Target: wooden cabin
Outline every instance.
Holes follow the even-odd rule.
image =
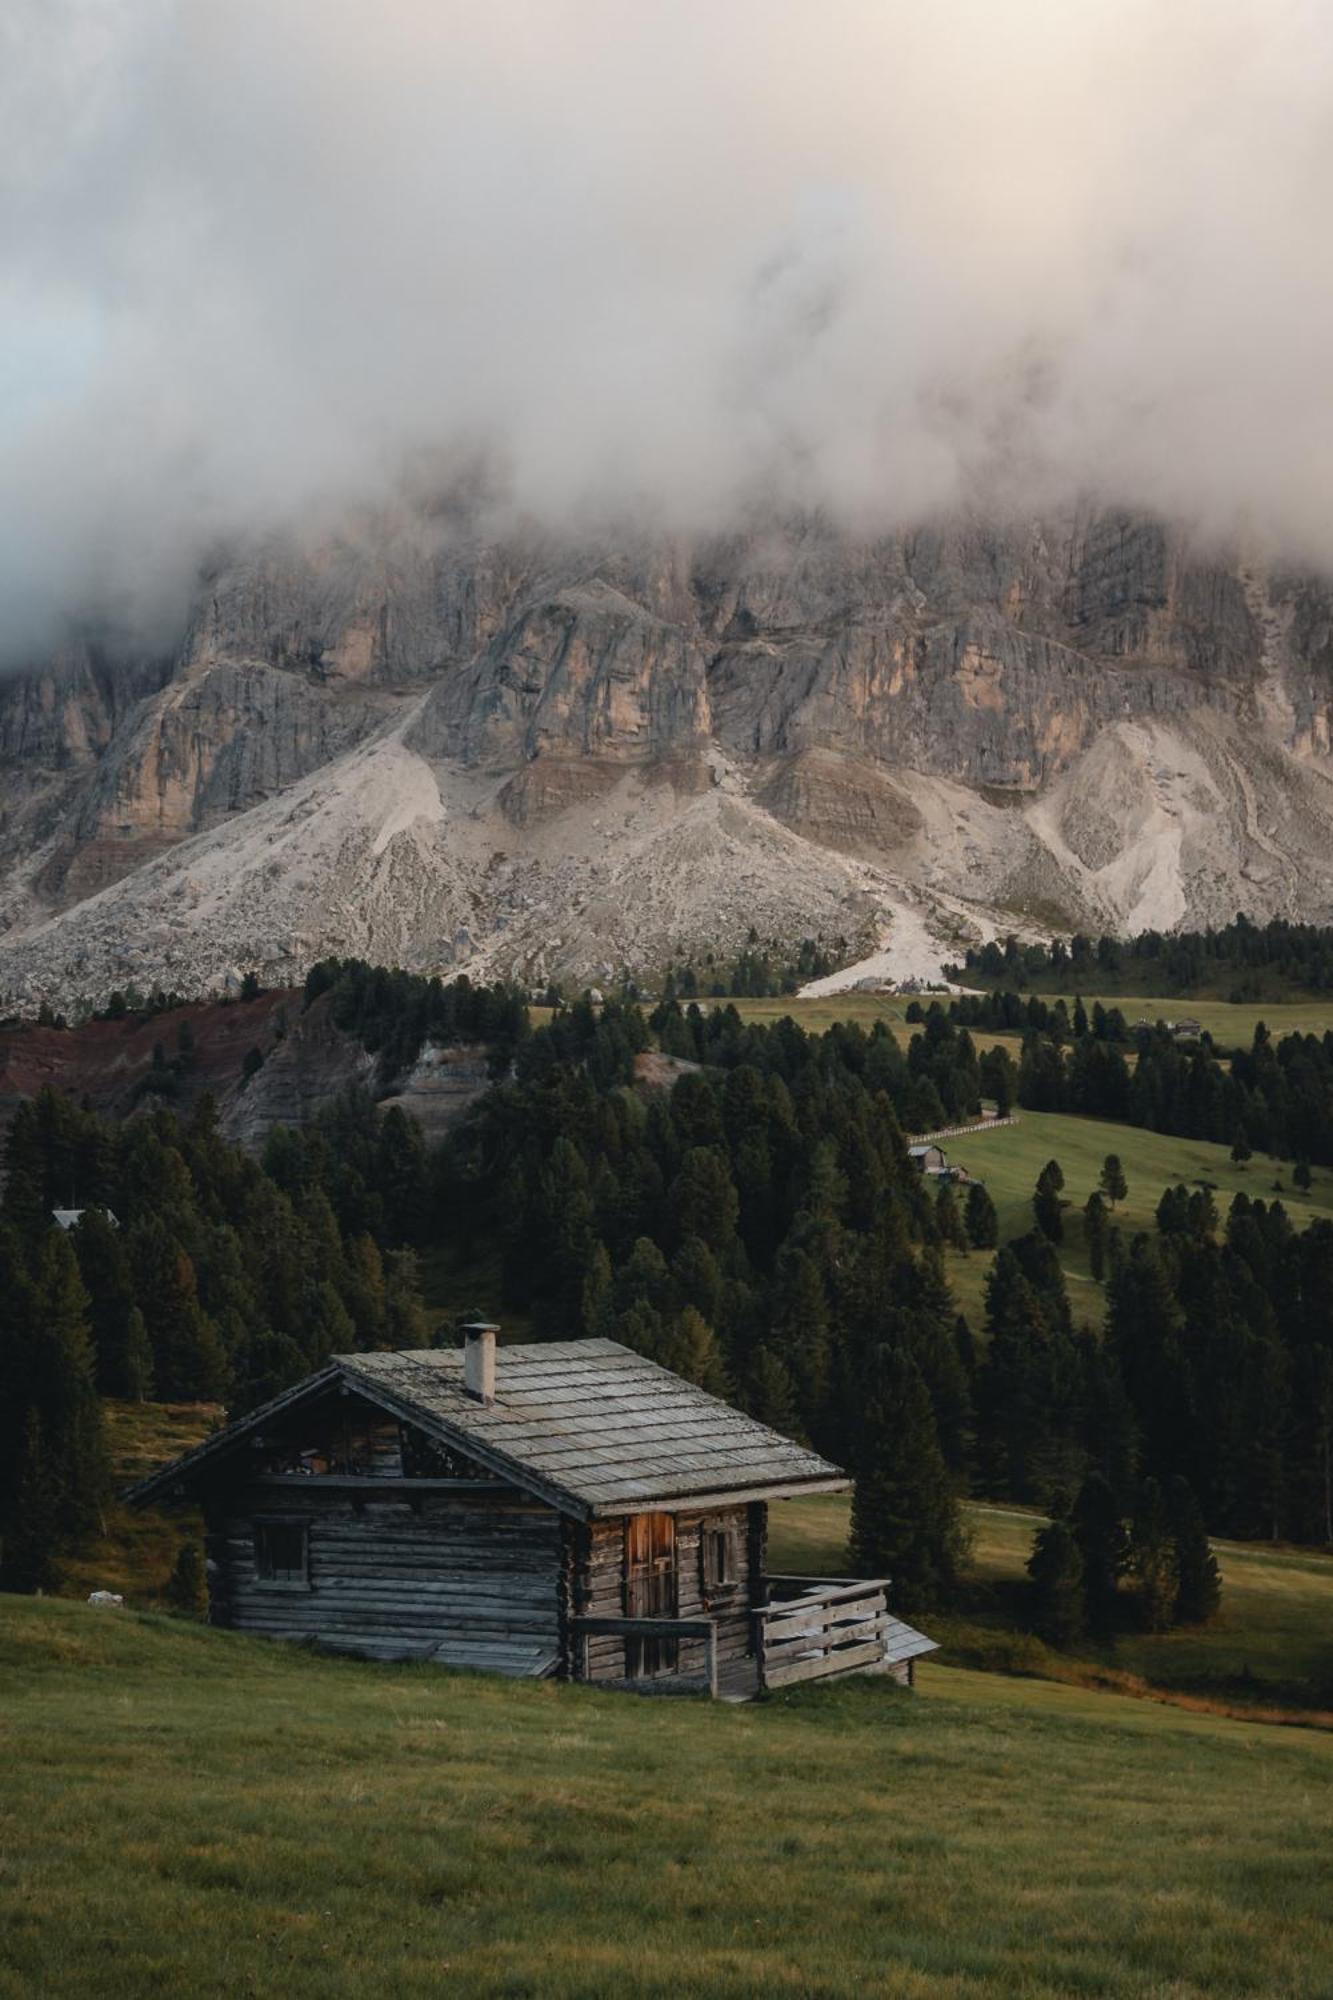
[[[518,1675],[549,1675],[664,1691],[699,1689],[738,1696],[823,1675],[878,1669],[910,1680],[912,1660],[933,1645],[889,1613],[886,1581],[771,1576],[766,1569],[768,1505],[785,1497],[847,1490],[840,1469],[627,1348],[606,1339],[498,1347],[493,1326],[468,1328],[465,1348],[346,1354],[138,1484],[127,1497],[136,1506],[187,1497],[204,1510],[212,1623],[384,1659],[415,1658]]]
[[[908,1146],[908,1157],[917,1170],[930,1177],[940,1177],[948,1171],[947,1156],[943,1148],[934,1143],[924,1142]]]

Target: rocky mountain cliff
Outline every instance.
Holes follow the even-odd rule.
[[[1160,523],[1089,509],[1003,528],[964,520],[861,542],[806,520],[701,543],[582,548],[531,535],[494,540],[456,522],[382,521],[313,553],[274,547],[206,578],[174,654],[113,661],[88,644],[1,684],[0,989],[12,999],[98,997],[129,982],[208,990],[245,965],[280,983],[335,950],[426,968],[594,979],[761,937],[843,939],[850,957],[887,943],[890,961],[918,972],[997,928],[1164,928],[1248,913],[1333,918],[1333,590],[1319,581],[1200,547]]]

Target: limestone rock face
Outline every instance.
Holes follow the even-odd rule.
[[[819,936],[853,954],[900,934],[950,956],[963,939],[1023,926],[1164,927],[1249,913],[1333,916],[1333,588],[1148,520],[1086,508],[1038,522],[943,521],[878,539],[853,539],[815,521],[774,522],[691,546],[670,540],[592,547],[516,532],[500,537],[457,512],[371,518],[315,549],[272,545],[205,578],[173,655],[117,660],[81,647],[0,682],[0,994],[92,997],[129,980],[198,989],[241,962],[290,978],[327,950],[356,950],[420,966],[601,979],[763,937]]]

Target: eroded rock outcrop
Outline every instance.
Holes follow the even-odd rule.
[[[964,935],[1015,923],[1139,927],[1271,911],[1333,916],[1333,595],[1323,581],[1213,549],[1153,521],[1078,508],[1057,520],[997,526],[964,519],[862,541],[807,520],[708,541],[589,549],[534,536],[494,537],[459,519],[381,518],[313,552],[273,547],[207,580],[174,658],[112,663],[85,648],[0,687],[0,762],[6,785],[0,986],[17,995],[154,980],[204,985],[237,959],[291,978],[326,950],[353,949],[418,965],[596,978],[761,935],[841,937],[851,950],[910,915],[932,926],[946,956]]]

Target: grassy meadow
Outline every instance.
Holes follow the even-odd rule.
[[[1210,1182],[1221,1217],[1237,1191],[1271,1201],[1277,1192],[1298,1227],[1317,1216],[1333,1220],[1333,1175],[1319,1170],[1307,1195],[1291,1186],[1290,1168],[1258,1154],[1242,1167],[1233,1163],[1226,1146],[1063,1113],[1039,1113],[1018,1109],[1015,1124],[943,1143],[950,1160],[984,1181],[998,1211],[1001,1242],[1032,1227],[1031,1199],[1037,1177],[1048,1160],[1057,1158],[1064,1173],[1067,1208],[1061,1256],[1076,1317],[1100,1318],[1101,1287],[1092,1279],[1084,1247],[1080,1210],[1095,1187],[1107,1153],[1120,1155],[1129,1190],[1111,1220],[1128,1235],[1155,1227],[1156,1204],[1169,1184]],[[960,1304],[976,1328],[980,1325],[990,1253],[949,1254],[950,1279]]]
[[[1250,1046],[1255,1026],[1262,1020],[1275,1039],[1290,1033],[1322,1033],[1333,1028],[1333,995],[1303,999],[1237,1004],[1178,996],[1106,994],[1083,993],[1088,1009],[1096,998],[1108,1009],[1119,1007],[1131,1028],[1141,1021],[1195,1019],[1223,1047]],[[854,992],[811,999],[797,997],[739,998],[731,1002],[745,1020],[768,1021],[790,1016],[814,1034],[838,1022],[857,1022],[867,1030],[882,1019],[905,1043],[919,1028],[906,1020],[907,1008],[914,1000],[927,1009],[934,998],[947,1006],[948,995],[882,995]],[[973,1028],[972,1033],[978,1047],[1006,1046],[1017,1060],[1022,1038]],[[1063,995],[1072,1015],[1076,996]],[[1052,1004],[1059,995],[1043,993],[1038,995]],[[700,1001],[700,1006],[721,1006],[728,1002]]]
[[[1333,1027],[1333,996],[1266,1002],[1231,1003],[1224,1000],[1134,995],[1098,996],[1106,1008],[1119,1007],[1131,1028],[1141,1021],[1196,1019],[1220,1047],[1250,1046],[1255,1027],[1262,1021],[1275,1040],[1292,1033],[1321,1034]],[[1074,995],[1064,996],[1072,1014]],[[1092,996],[1084,995],[1085,1004],[1090,1008]]]
[[[69,1594],[84,1596],[98,1587],[121,1593],[141,1608],[165,1603],[165,1589],[184,1536],[202,1534],[202,1520],[195,1510],[181,1509],[170,1515],[157,1510],[133,1511],[113,1497],[105,1509],[101,1533],[90,1538],[77,1555],[62,1560],[63,1588]],[[226,1417],[221,1405],[122,1402],[106,1398],[104,1406],[114,1496],[160,1465],[191,1449]]]
[[[1333,1735],[1232,1722],[1084,1690],[925,1666],[915,1695],[868,1677],[739,1708],[334,1660],[161,1618],[48,1601],[1,1599],[0,1995],[133,2000],[149,1991],[196,1996],[507,1995],[556,2000],[619,1996],[859,1996],[1158,1996],[1333,1995],[1333,1913],[1326,1873]]]
[[[922,1621],[944,1644],[944,1657],[1103,1683],[1108,1673],[1143,1682],[1147,1689],[1236,1706],[1333,1709],[1333,1554],[1306,1549],[1215,1540],[1213,1546],[1224,1580],[1220,1615],[1206,1627],[1159,1634],[1124,1632],[1111,1647],[1087,1645],[1072,1656],[1057,1655],[1024,1635],[1015,1649],[1007,1638],[1021,1618],[1025,1567],[1042,1514],[1013,1506],[970,1501],[963,1506],[971,1547],[961,1615],[941,1623]],[[771,1511],[769,1563],[773,1573],[842,1574],[850,1569],[847,1548],[850,1502],[846,1496],[829,1494],[779,1503]]]
[[[1142,1678],[1155,1687],[1214,1693],[1218,1699],[1248,1705],[1296,1703],[1333,1707],[1333,1554],[1218,1541],[1225,1586],[1223,1614],[1203,1632],[1121,1636],[1112,1652],[1088,1653],[1090,1663]],[[1059,1676],[1070,1664],[1023,1636],[1018,1652],[997,1641],[1023,1620],[1018,1592],[1040,1514],[1006,1505],[969,1501],[964,1507],[973,1550],[963,1613],[935,1635],[946,1640],[946,1658]],[[135,1610],[160,1609],[182,1534],[199,1530],[193,1513],[132,1512],[116,1503],[108,1512],[107,1533],[67,1568],[64,1595],[81,1598],[98,1586],[120,1591]],[[775,1573],[834,1575],[848,1572],[849,1498],[834,1494],[786,1501],[771,1509],[769,1568]],[[219,1413],[212,1405],[161,1406],[109,1403],[108,1426],[118,1482],[138,1475],[203,1438]]]

